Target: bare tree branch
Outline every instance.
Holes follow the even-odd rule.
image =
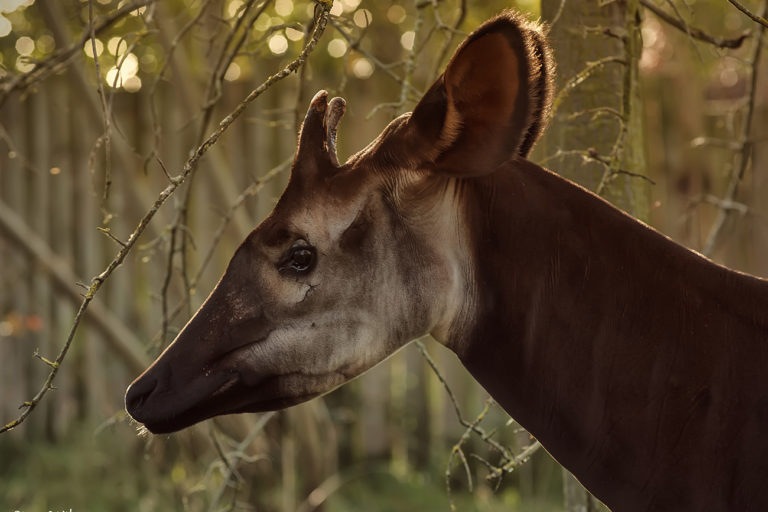
[[[93,31],[90,26],[85,29],[77,41],[64,49],[55,52],[45,59],[35,62],[33,67],[30,71],[16,75],[12,75],[0,81],[0,109],[11,93],[17,90],[24,90],[36,82],[42,80],[52,73],[62,69],[75,57],[81,52],[85,43],[91,37],[91,33],[98,35],[121,20],[130,13],[155,1],[156,0],[136,0],[128,3],[106,16],[93,22]]]
[[[750,138],[754,114],[760,61],[765,34],[768,24],[761,24],[754,45],[753,52],[749,61],[751,72],[749,87],[746,94],[747,99],[745,116],[738,143],[739,149],[735,156],[734,169],[721,204],[733,204],[740,184],[751,160],[752,144]],[[718,214],[706,238],[702,251],[703,255],[710,256],[717,242],[726,221],[734,210],[730,208],[720,207]],[[763,17],[768,15],[768,0],[764,0]]]
[[[455,395],[430,355],[421,341],[415,341],[416,346],[446,391],[453,406],[459,422],[466,430],[452,448],[446,467],[445,478],[447,490],[450,496],[451,490],[450,477],[455,457],[459,457],[468,479],[468,484],[471,490],[472,485],[471,472],[468,466],[467,458],[462,446],[468,441],[472,434],[478,435],[481,440],[502,456],[499,464],[494,464],[474,454],[470,455],[491,469],[488,479],[498,479],[505,473],[511,472],[518,466],[528,460],[533,453],[541,447],[537,440],[524,449],[520,454],[516,455],[508,448],[492,438],[494,431],[486,432],[480,425],[487,415],[491,407],[497,404],[492,398],[488,397],[481,412],[470,422],[464,419]]]
[[[765,13],[761,16],[756,15],[750,11],[739,2],[736,0],[727,0],[734,6],[754,21],[766,28],[768,28],[768,20]]]
[[[561,89],[555,96],[550,114],[550,118],[554,118],[559,107],[571,91],[587,79],[596,72],[602,69],[609,64],[618,64],[626,66],[627,62],[624,57],[612,56],[608,56],[592,62],[587,62],[585,68],[566,82]]]
[[[747,32],[736,38],[725,38],[708,34],[702,30],[684,23],[670,15],[655,5],[649,0],[640,0],[641,5],[652,12],[658,17],[670,25],[694,38],[721,48],[728,48],[733,49],[741,47],[744,41],[750,34]]]
[[[80,281],[66,263],[52,251],[45,241],[35,234],[22,218],[0,200],[0,233],[4,233],[7,238],[11,240],[35,262],[39,267],[68,298],[75,303],[81,303],[83,290],[75,284]],[[134,372],[142,372],[150,361],[141,342],[126,325],[99,301],[95,301],[90,308],[86,320],[91,322],[104,336],[105,341],[114,349]]]
[[[79,325],[88,307],[103,284],[123,261],[160,208],[185,180],[193,173],[203,155],[212,147],[235,120],[240,116],[250,103],[276,83],[288,76],[302,66],[315,47],[327,24],[331,4],[330,0],[322,0],[316,10],[317,21],[313,36],[298,57],[277,73],[271,76],[245,97],[231,113],[221,120],[217,128],[203,143],[199,145],[185,163],[182,170],[159,195],[148,212],[142,218],[123,246],[105,269],[94,278],[76,314],[73,325],[61,350],[54,361],[55,365],[51,370],[42,387],[32,399],[23,403],[23,412],[14,420],[0,428],[0,434],[12,430],[23,422],[52,388],[52,384],[60,368],[61,362],[65,359]]]

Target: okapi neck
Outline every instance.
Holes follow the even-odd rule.
[[[729,441],[740,435],[742,422],[750,421],[749,413],[734,413],[729,400],[768,406],[768,387],[764,379],[732,378],[735,373],[758,374],[768,361],[768,284],[763,280],[726,269],[677,244],[581,188],[522,159],[478,183],[467,203],[467,221],[474,238],[478,304],[472,329],[459,353],[463,363],[492,396],[595,494],[616,510],[644,510],[654,504],[661,510],[717,503],[734,505],[724,484],[710,485],[738,468],[740,461],[728,451]],[[768,419],[762,418],[762,427],[768,431]],[[696,488],[698,495],[685,494]]]

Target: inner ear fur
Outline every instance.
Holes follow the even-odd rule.
[[[542,132],[549,114],[552,98],[554,66],[542,25],[529,21],[513,11],[505,11],[476,30],[460,45],[444,72],[417,105],[409,121],[411,134],[423,142],[426,149],[423,158],[434,171],[459,176],[483,175],[491,172],[508,159],[518,156],[525,157]]]

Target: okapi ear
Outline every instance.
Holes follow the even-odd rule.
[[[337,97],[328,102],[328,93],[322,89],[314,97],[311,102],[300,131],[298,148],[296,153],[295,162],[311,160],[314,164],[331,164],[334,168],[339,166],[336,151],[336,139],[338,124],[345,113],[346,103],[344,99]]]
[[[552,99],[552,60],[540,26],[511,11],[506,11],[477,29],[459,47],[442,75],[419,102],[408,122],[418,138],[432,148],[427,157],[434,171],[459,176],[476,176],[492,172],[503,162],[515,156],[526,156],[543,129]]]

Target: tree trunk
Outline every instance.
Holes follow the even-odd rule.
[[[596,0],[573,2],[558,0],[542,0],[542,16],[551,26],[550,38],[558,68],[557,72],[555,106],[549,128],[537,148],[536,156],[544,165],[602,195],[619,207],[641,219],[648,218],[649,182],[638,175],[644,175],[643,135],[637,75],[641,46],[638,22],[638,0],[603,2]]]
[[[551,25],[550,39],[558,66],[555,102],[551,124],[537,148],[534,158],[545,166],[601,195],[634,216],[647,221],[649,207],[649,182],[640,176],[645,174],[640,103],[637,75],[641,48],[637,0],[602,2],[595,0],[572,2],[560,0],[542,0],[542,18]],[[580,486],[575,478],[563,469],[565,508],[566,512],[589,512],[606,508]]]

